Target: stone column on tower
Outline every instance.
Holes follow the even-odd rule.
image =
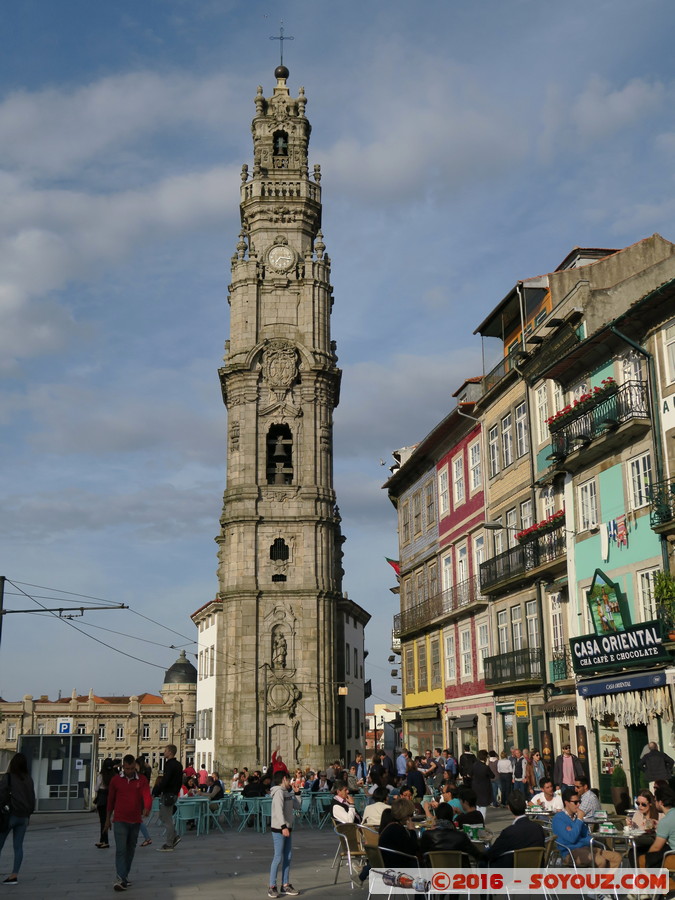
[[[241,167],[241,231],[233,258],[229,291],[230,335],[220,376],[227,413],[227,477],[218,543],[220,627],[216,657],[216,690],[213,729],[215,757],[222,767],[267,762],[277,745],[288,765],[323,765],[337,757],[340,743],[337,696],[338,604],[342,596],[342,535],[333,484],[333,411],[338,402],[341,374],[330,332],[331,299],[330,264],[321,232],[321,173],[317,164],[309,174],[308,147],[311,128],[306,116],[304,88],[293,99],[287,86],[288,70],[279,65],[273,95],[266,99],[260,86],[255,99],[256,113],[252,123],[253,168]]]

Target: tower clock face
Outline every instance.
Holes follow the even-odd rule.
[[[278,245],[271,248],[268,254],[268,259],[271,266],[279,271],[286,271],[293,265],[294,259],[293,251],[286,246],[280,246]]]

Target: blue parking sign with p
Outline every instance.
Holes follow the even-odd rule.
[[[71,723],[67,721],[60,721],[58,724],[58,734],[70,734],[71,728]]]

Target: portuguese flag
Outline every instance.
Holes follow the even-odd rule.
[[[399,561],[385,557],[386,561],[390,564],[398,576],[399,574],[400,576],[400,565]]]

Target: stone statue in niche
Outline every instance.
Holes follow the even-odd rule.
[[[274,626],[272,634],[272,669],[285,669],[287,658],[287,643],[281,626]]]

